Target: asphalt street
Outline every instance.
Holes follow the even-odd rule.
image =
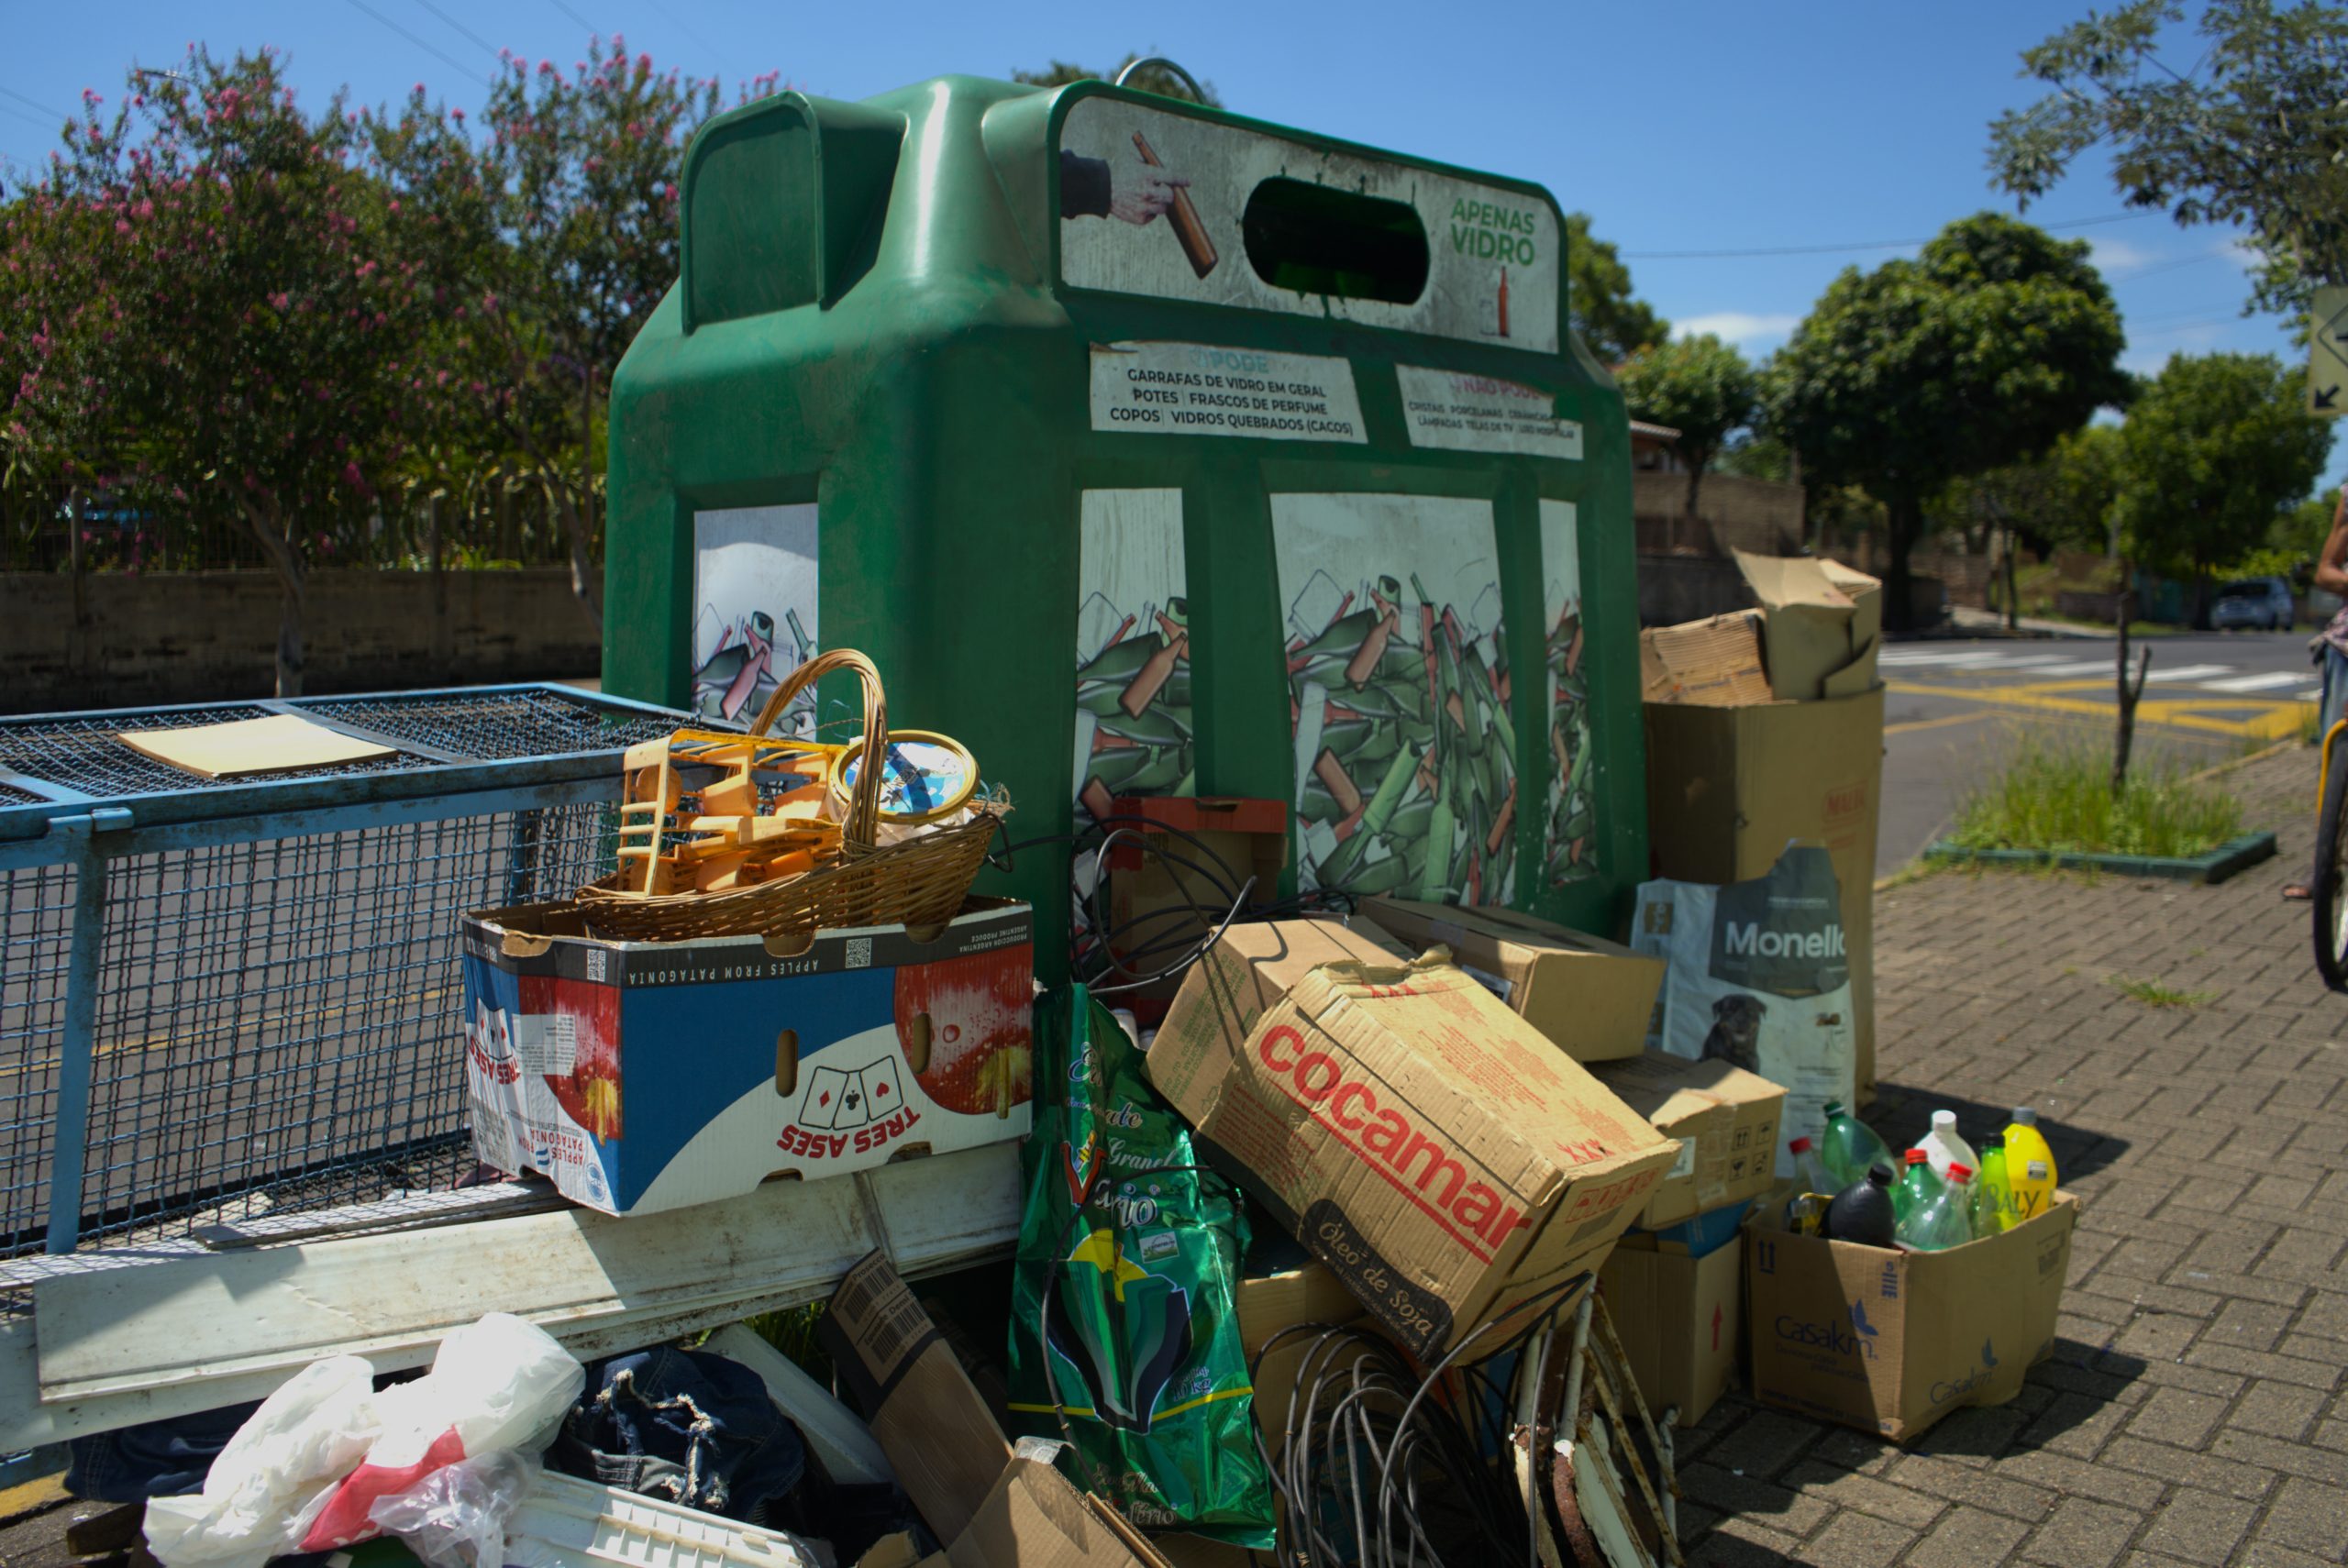
[[[1885,770],[1877,874],[1885,875],[1911,860],[1951,823],[1967,793],[1992,778],[2018,739],[2027,734],[2110,755],[2115,720],[2115,638],[2105,637],[1938,639],[1890,645],[1879,657],[1887,692]],[[2137,717],[2136,757],[2188,769],[2223,761],[2298,732],[2303,710],[2318,699],[2318,679],[2302,631],[2202,634],[2143,639],[2154,657]]]

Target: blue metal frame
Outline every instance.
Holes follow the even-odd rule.
[[[188,789],[101,799],[46,780],[9,774],[7,781],[51,800],[0,807],[0,872],[52,866],[72,867],[74,878],[50,1168],[46,1246],[51,1253],[72,1253],[80,1242],[111,861],[127,856],[513,813],[516,845],[531,838],[537,813],[553,808],[617,801],[622,786],[619,747],[485,762],[408,740],[370,734],[414,755],[446,757],[399,771],[223,784],[192,780]],[[570,688],[524,684],[372,694],[389,701],[476,700],[518,695],[544,696],[619,717],[644,719],[670,727],[698,721],[671,710]],[[312,703],[348,704],[368,698],[340,695],[288,701],[243,701],[116,710],[127,729],[143,717],[254,709],[302,712]],[[30,723],[103,724],[106,712],[0,718],[0,727]],[[341,731],[365,734],[364,728],[306,713]],[[509,871],[509,892],[527,879],[517,867]]]

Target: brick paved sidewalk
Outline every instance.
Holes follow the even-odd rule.
[[[2055,1353],[2010,1405],[1958,1412],[1907,1450],[1730,1397],[1682,1445],[1683,1536],[1696,1562],[1955,1566],[2022,1560],[2075,1568],[2192,1563],[2340,1564],[2348,1546],[2348,999],[2326,993],[2313,970],[2307,906],[2280,900],[2279,885],[2305,872],[2313,836],[2313,754],[2298,751],[2251,764],[2222,780],[2243,799],[2252,825],[2278,829],[2281,856],[2214,889],[2126,879],[1944,872],[1877,895],[1880,1099],[1868,1118],[1890,1139],[1920,1136],[1933,1106],[1951,1106],[1968,1130],[2002,1124],[2015,1102],[2039,1106],[2066,1186],[2084,1200]],[[2151,1007],[2121,992],[2116,977],[2215,995],[2195,1006]]]

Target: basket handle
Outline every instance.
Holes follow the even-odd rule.
[[[810,689],[822,676],[844,669],[857,673],[862,687],[865,756],[882,756],[887,743],[885,698],[880,672],[869,657],[853,649],[836,649],[815,655],[782,679],[763,705],[748,734],[763,738],[798,694]],[[842,823],[842,840],[870,848],[876,843],[883,768],[878,766],[861,766],[850,798],[848,813]]]

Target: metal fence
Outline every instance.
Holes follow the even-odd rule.
[[[440,1184],[467,1165],[457,918],[473,909],[563,895],[610,868],[621,749],[677,727],[683,715],[559,687],[526,686],[0,719],[0,1256],[183,1230],[211,1220],[376,1198],[394,1190]],[[236,783],[205,781],[131,750],[116,734],[287,712],[398,748],[396,756]]]

